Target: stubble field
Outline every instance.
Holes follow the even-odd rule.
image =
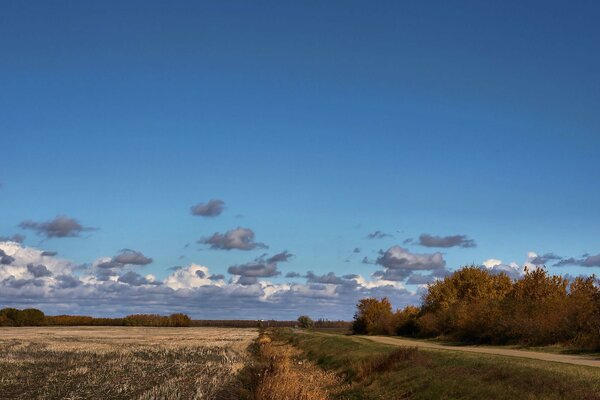
[[[0,398],[5,399],[211,399],[236,398],[241,386],[236,376],[249,360],[248,347],[258,334],[256,329],[112,327],[21,327],[17,328],[0,328]]]

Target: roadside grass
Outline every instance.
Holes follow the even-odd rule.
[[[417,338],[409,336],[391,336],[394,337],[404,338],[425,343],[432,343],[450,346],[467,346],[489,348],[496,348],[522,350],[533,351],[544,353],[559,354],[570,354],[583,355],[591,357],[600,357],[600,352],[583,349],[564,344],[556,344],[543,346],[539,346],[515,344],[507,344],[501,345],[497,344],[477,343],[471,343],[462,341],[458,341],[442,337],[434,338]],[[331,332],[334,333],[341,333],[339,332]]]
[[[278,330],[278,337],[289,342],[304,352],[307,358],[313,360],[325,370],[334,371],[347,383],[345,388],[335,393],[332,398],[343,399],[546,399],[600,400],[600,369],[512,357],[457,352],[446,350],[435,350],[390,346],[355,337],[294,330]]]

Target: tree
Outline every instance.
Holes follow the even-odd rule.
[[[391,304],[387,298],[379,300],[375,298],[367,298],[365,299],[361,299],[357,305],[357,311],[354,316],[354,321],[352,327],[353,332],[359,334],[393,334],[393,314]]]
[[[305,329],[309,329],[313,328],[314,324],[314,321],[308,316],[304,315],[299,317],[298,318],[297,320],[300,327]]]

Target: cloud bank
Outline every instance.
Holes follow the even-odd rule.
[[[195,318],[269,318],[292,319],[310,310],[315,316],[332,319],[351,318],[357,301],[368,296],[389,297],[396,306],[417,303],[419,295],[404,288],[401,283],[379,279],[367,280],[359,275],[337,276],[333,273],[318,275],[311,272],[306,275],[306,283],[272,283],[268,279],[279,274],[278,264],[289,260],[293,256],[286,251],[272,255],[263,255],[249,263],[230,267],[233,278],[227,281],[223,275],[211,273],[208,267],[196,264],[170,270],[168,276],[161,280],[150,274],[143,274],[138,271],[150,258],[136,251],[126,250],[113,257],[104,257],[88,264],[82,265],[54,256],[43,255],[44,251],[12,242],[0,242],[0,250],[13,261],[9,264],[0,265],[0,303],[7,306],[39,308],[49,314],[83,314],[99,316],[110,316],[149,312],[160,313],[185,312]]]

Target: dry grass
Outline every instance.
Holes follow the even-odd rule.
[[[0,399],[222,399],[236,399],[239,386],[236,376],[248,361],[247,346],[258,336],[255,329],[180,328],[109,327],[53,327],[49,328],[0,328]]]
[[[266,363],[258,378],[258,384],[255,390],[255,400],[327,400],[332,389],[339,385],[340,381],[336,374],[322,370],[313,363],[301,356],[301,351],[288,344],[281,342],[273,342],[269,336],[263,335],[258,339],[259,349],[259,357]]]

